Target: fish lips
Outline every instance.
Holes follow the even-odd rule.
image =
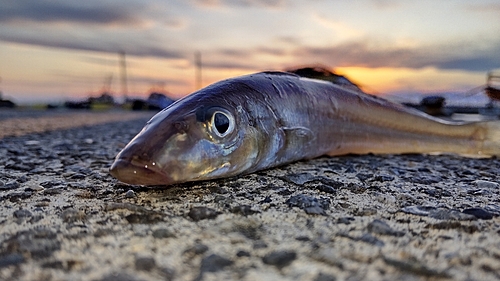
[[[165,185],[172,184],[173,182],[172,178],[158,170],[142,165],[134,163],[128,159],[124,159],[118,158],[114,162],[110,168],[110,173],[112,176],[125,183],[131,184],[144,185]]]

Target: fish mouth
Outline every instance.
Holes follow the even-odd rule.
[[[137,163],[134,163],[129,160],[120,158],[115,160],[109,170],[110,174],[117,179],[122,182],[130,184],[143,185],[168,185],[173,183],[173,181],[170,177],[158,170],[153,169],[145,165],[141,165]]]

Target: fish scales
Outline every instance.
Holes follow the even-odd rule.
[[[332,83],[281,72],[263,72],[217,82],[174,103],[151,118],[143,129],[117,156],[110,170],[111,174],[121,181],[133,184],[162,185],[235,176],[273,167],[303,159],[308,159],[326,155],[332,156],[348,154],[378,153],[382,154],[419,153],[452,153],[474,156],[500,155],[500,122],[485,122],[465,123],[445,121],[393,102],[359,92],[343,88]]]

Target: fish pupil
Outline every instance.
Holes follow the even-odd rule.
[[[219,112],[216,112],[214,115],[214,125],[217,130],[220,134],[225,134],[229,128],[230,122],[229,118],[224,114]]]

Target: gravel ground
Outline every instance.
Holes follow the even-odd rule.
[[[370,155],[315,159],[232,179],[150,188],[119,183],[108,174],[108,169],[118,151],[140,130],[146,118],[0,139],[0,280],[315,280],[500,280],[500,186],[499,159],[470,159],[456,156],[398,155],[376,156]]]
[[[151,115],[151,113],[139,112],[134,112],[119,110],[114,110],[97,112],[77,110],[52,110],[48,111],[36,110],[33,111],[9,109],[10,110],[0,110],[0,139],[7,136],[18,136],[33,133],[64,129],[75,127],[85,126],[120,121],[125,121]]]

